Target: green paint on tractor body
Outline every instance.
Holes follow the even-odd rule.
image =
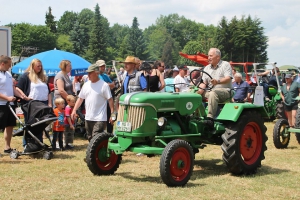
[[[269,117],[264,107],[248,103],[229,103],[225,104],[215,121],[213,129],[208,128],[204,122],[206,114],[201,95],[193,93],[162,93],[138,92],[136,93],[125,94],[120,97],[118,118],[115,124],[115,136],[111,138],[108,143],[108,149],[113,151],[117,154],[121,154],[126,151],[147,154],[162,154],[165,147],[169,142],[175,139],[182,139],[190,143],[193,149],[203,148],[205,144],[214,144],[219,145],[223,142],[221,136],[225,131],[225,124],[229,122],[236,122],[243,111],[249,109],[256,110],[264,117]],[[164,124],[160,126],[158,124],[159,118]]]

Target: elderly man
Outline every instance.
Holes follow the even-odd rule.
[[[128,93],[130,93],[140,91],[146,91],[147,89],[147,83],[146,79],[144,75],[141,71],[137,71],[136,68],[136,61],[135,57],[131,56],[127,56],[127,57],[123,63],[125,64],[126,76],[124,77],[123,88],[122,86],[123,94]]]
[[[232,81],[231,83],[232,75],[232,69],[229,63],[221,60],[221,53],[219,49],[215,48],[210,48],[208,55],[208,61],[209,65],[204,68],[204,72],[208,73],[212,78],[212,80],[207,74],[203,73],[203,83],[201,83],[199,88],[198,93],[205,96],[208,100],[208,109],[207,120],[204,121],[210,128],[214,128],[214,117],[215,119],[219,101],[220,102],[224,102],[226,100],[231,98],[231,93],[230,89],[232,88]],[[207,86],[214,89],[210,91],[204,91]]]
[[[189,90],[189,82],[186,77],[188,69],[187,66],[180,66],[179,68],[178,66],[179,72],[179,73],[174,79],[175,88],[175,92],[188,92]]]
[[[235,90],[235,94],[233,98],[232,99],[233,102],[243,102],[250,101],[251,92],[249,84],[245,81],[242,80],[242,75],[239,73],[235,73],[234,78],[235,81],[234,81],[233,85],[232,85]]]
[[[80,98],[76,102],[72,112],[71,117],[74,121],[76,115],[76,111],[80,106],[85,99],[86,114],[85,117],[85,127],[87,132],[87,136],[89,141],[97,134],[102,133],[105,129],[107,125],[107,101],[109,102],[109,106],[112,113],[114,112],[113,99],[108,84],[99,78],[99,69],[98,65],[94,64],[89,67],[87,71],[88,73],[89,81],[84,84],[78,96]],[[108,120],[112,124],[114,120],[110,119]]]

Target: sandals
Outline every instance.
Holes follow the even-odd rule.
[[[14,149],[10,148],[6,150],[3,150],[5,151],[3,152],[8,154],[12,152],[13,150]]]

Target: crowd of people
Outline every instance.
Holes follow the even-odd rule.
[[[234,102],[243,102],[250,101],[250,97],[252,92],[248,83],[242,79],[242,75],[230,66],[229,62],[221,60],[221,53],[219,49],[215,48],[211,48],[208,53],[208,65],[203,68],[204,73],[197,72],[196,76],[190,76],[188,66],[177,66],[172,69],[165,69],[165,64],[161,61],[156,61],[152,64],[142,62],[137,57],[129,56],[122,62],[124,65],[118,73],[118,84],[107,75],[105,60],[98,60],[86,69],[87,75],[80,77],[74,77],[72,82],[69,75],[72,68],[72,63],[68,60],[62,60],[59,66],[60,70],[56,75],[50,84],[44,73],[42,61],[33,58],[25,73],[21,75],[16,85],[9,71],[11,64],[11,59],[6,56],[0,56],[0,117],[1,125],[0,129],[4,129],[5,147],[4,153],[9,153],[12,149],[10,145],[13,128],[16,124],[16,120],[5,104],[10,101],[13,107],[17,97],[21,99],[19,104],[23,105],[32,100],[36,100],[54,108],[54,112],[58,119],[52,126],[53,132],[52,146],[53,150],[57,150],[56,141],[58,140],[59,150],[70,149],[74,147],[73,143],[74,139],[75,123],[77,115],[76,111],[84,106],[85,110],[85,127],[88,140],[90,141],[94,135],[106,131],[112,134],[114,121],[111,116],[117,111],[117,106],[114,105],[114,99],[118,98],[113,91],[119,85],[122,94],[130,93],[139,91],[158,92],[190,92],[191,78],[196,81],[199,76],[202,81],[198,83],[199,89],[197,93],[207,99],[208,105],[208,114],[204,121],[209,127],[213,128],[219,102],[223,102],[227,100]],[[289,119],[290,126],[294,125],[294,119],[297,101],[294,99],[299,95],[300,87],[299,82],[293,80],[291,76],[285,76],[285,83],[282,87],[281,94]],[[272,76],[268,84],[278,87],[275,77],[275,73],[280,73],[278,68],[272,71]],[[37,133],[37,138],[43,142],[43,133]],[[24,151],[27,151],[26,146],[26,140],[23,140]],[[268,98],[268,94],[265,90],[265,97]],[[236,93],[231,92],[233,87]],[[53,84],[53,90],[49,85]],[[258,74],[263,76],[266,74]]]

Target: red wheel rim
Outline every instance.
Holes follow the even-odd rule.
[[[240,142],[240,152],[243,158],[245,163],[249,165],[254,164],[260,156],[262,148],[262,133],[260,128],[258,124],[254,122],[249,122],[245,127],[241,135]]]
[[[191,162],[191,158],[189,153],[187,149],[183,148],[179,148],[174,152],[170,165],[170,172],[172,176],[175,181],[182,181],[188,174],[190,170]]]
[[[117,162],[118,158],[118,154],[117,156],[113,151],[110,152],[110,156],[108,157],[107,149],[108,141],[109,140],[103,140],[98,146],[95,153],[95,159],[97,164],[100,169],[105,170],[109,170],[114,167],[114,166]]]

